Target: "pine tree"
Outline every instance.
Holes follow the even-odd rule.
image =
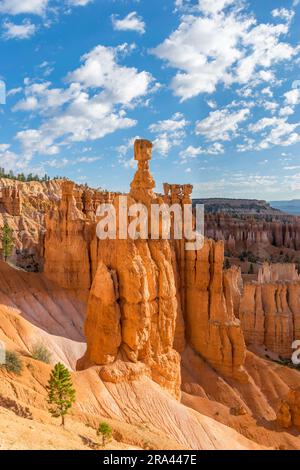
[[[65,417],[75,401],[75,395],[76,393],[72,383],[70,372],[68,370],[62,363],[57,363],[51,373],[47,388],[48,393],[48,397],[49,411],[52,416],[57,418],[61,417],[61,425],[64,426],[65,424]]]
[[[101,422],[98,428],[97,433],[98,436],[102,436],[102,446],[104,447],[107,442],[111,439],[113,431],[112,430],[108,423],[104,422]]]
[[[1,242],[2,240],[2,249],[4,260],[7,261],[7,258],[11,256],[13,248],[13,231],[5,221],[2,231]]]

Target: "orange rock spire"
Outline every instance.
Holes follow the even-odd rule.
[[[146,140],[136,140],[134,146],[134,157],[137,162],[138,160],[138,168],[134,178],[131,184],[131,188],[130,195],[136,200],[140,202],[145,202],[145,203],[154,197],[153,189],[155,188],[155,182],[150,172],[149,167],[149,162],[152,157],[152,151],[153,145],[150,141]]]

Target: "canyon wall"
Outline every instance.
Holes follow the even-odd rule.
[[[291,263],[282,264],[280,263],[268,264],[270,263],[264,263],[262,267],[259,269],[258,276],[258,283],[262,284],[264,283],[282,281],[300,281],[300,276],[296,269],[296,265]]]
[[[285,248],[293,250],[300,250],[300,218],[295,217],[267,215],[245,216],[220,213],[215,214],[207,213],[205,217],[205,235],[216,240],[225,240],[225,249],[230,251],[241,250],[246,250],[254,244],[261,244],[268,245],[280,248]]]
[[[77,208],[74,193],[74,183],[66,180],[62,185],[62,198],[58,206],[53,209],[46,217],[46,227],[44,261],[44,272],[46,277],[64,288],[74,292],[82,299],[87,299],[91,283],[90,266],[88,248],[88,244],[91,225],[85,215]]]
[[[19,190],[16,185],[13,186],[3,187],[0,193],[0,206],[2,205],[4,209],[9,215],[16,216],[20,216],[22,211],[22,197]]]
[[[239,316],[247,345],[263,345],[272,351],[282,356],[290,359],[292,354],[292,344],[294,340],[300,338],[300,281],[291,281],[287,280],[283,281],[260,283],[256,282],[249,283],[245,283],[240,301]]]

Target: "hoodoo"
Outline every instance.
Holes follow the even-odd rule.
[[[232,303],[226,301],[223,279],[223,244],[207,240],[201,250],[190,252],[184,250],[185,240],[99,240],[94,237],[90,249],[92,260],[97,266],[89,298],[85,328],[87,343],[87,353],[77,364],[80,369],[93,365],[103,366],[99,375],[110,381],[127,380],[141,374],[148,374],[155,381],[178,397],[180,392],[180,359],[175,347],[180,351],[186,347],[191,347],[216,369],[227,376],[245,380],[247,375],[243,370],[245,355],[245,345],[239,321],[234,315],[232,308],[228,308]],[[139,139],[135,144],[135,158],[138,162],[138,168],[131,186],[130,199],[148,204],[162,198],[152,192],[155,185],[149,169],[149,162],[151,158],[152,143]],[[190,200],[191,185],[183,186],[182,194],[185,204]],[[169,186],[174,194],[174,186]]]

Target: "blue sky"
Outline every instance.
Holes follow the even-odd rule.
[[[134,173],[133,142],[135,137],[147,138],[155,142],[152,169],[159,191],[163,182],[194,183],[194,197],[246,197],[270,200],[300,198],[300,0],[250,0],[246,1],[224,0],[0,0],[0,78],[7,84],[7,103],[0,106],[0,164],[9,170],[67,176],[76,181],[113,190],[127,190]]]

